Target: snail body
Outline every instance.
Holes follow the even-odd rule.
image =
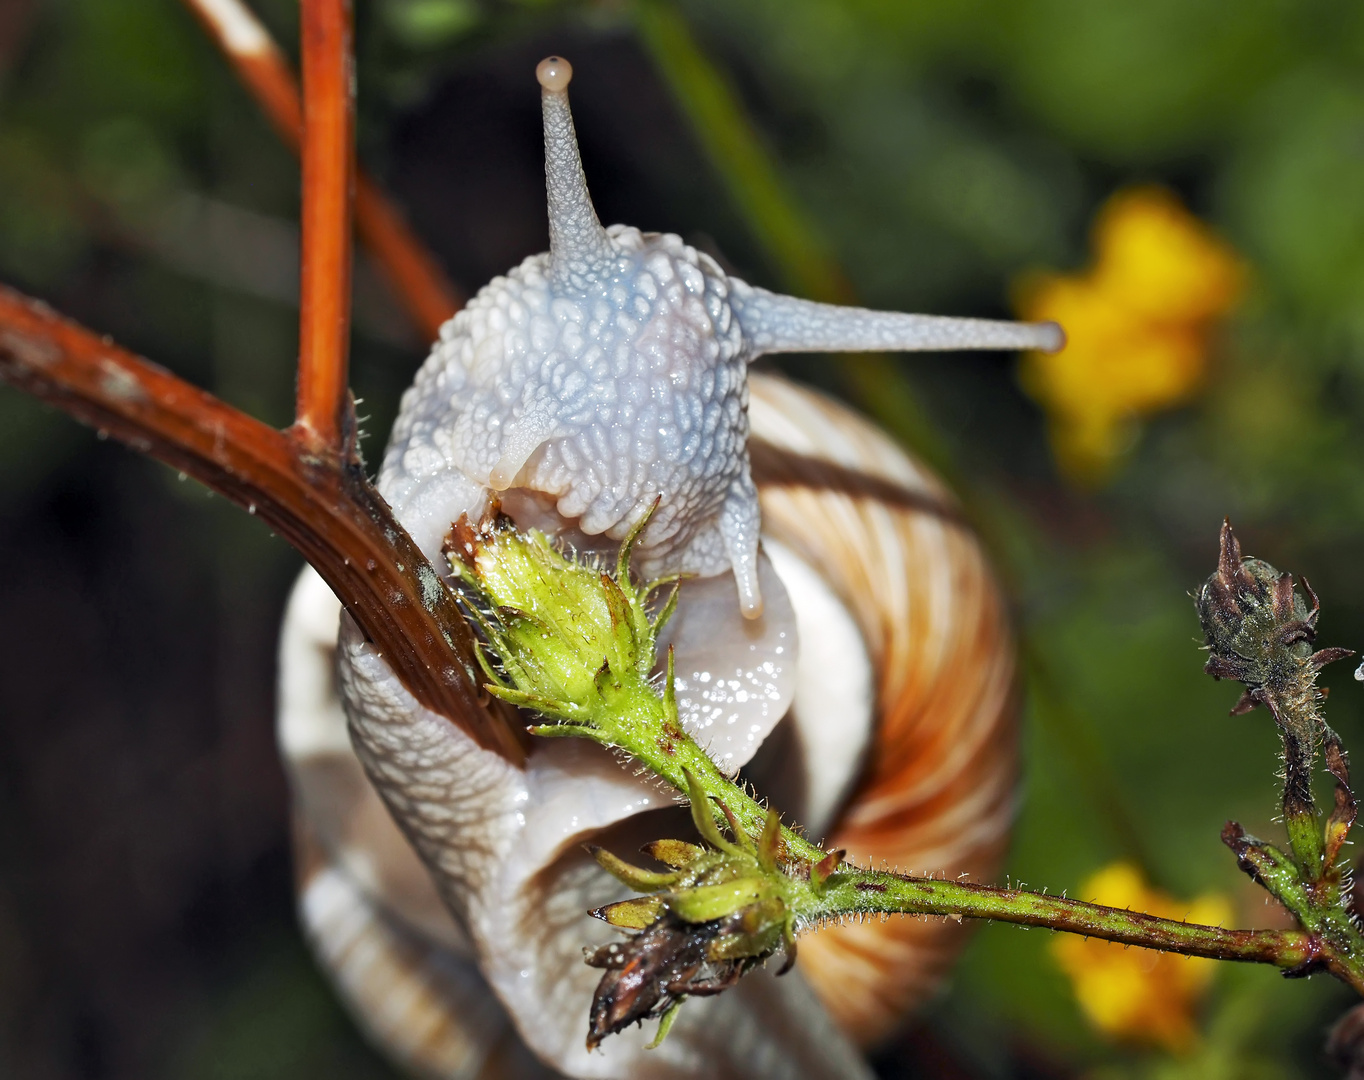
[[[590,551],[618,541],[656,505],[634,555],[642,575],[687,574],[673,626],[681,722],[729,773],[746,766],[787,814],[859,856],[956,872],[988,873],[1006,831],[1012,787],[1012,651],[1001,602],[978,546],[939,484],[863,420],[805,389],[747,371],[756,356],[779,351],[1057,347],[1056,327],[879,313],[782,297],[739,281],[676,237],[599,224],[584,182],[565,91],[572,69],[556,57],[541,63],[551,247],[490,284],[448,324],[403,401],[377,485],[433,564],[453,520],[481,513],[495,496],[513,517]],[[642,1076],[854,1077],[868,1075],[851,1041],[878,1038],[927,990],[959,930],[910,920],[890,924],[879,949],[855,926],[812,937],[814,984],[756,974],[722,997],[690,1004],[661,1048],[645,1051],[646,1033],[629,1031],[589,1054],[581,1038],[595,977],[581,953],[612,934],[582,912],[622,898],[621,887],[581,852],[584,841],[631,837],[643,813],[673,814],[674,796],[591,743],[543,739],[519,766],[477,746],[452,721],[419,707],[351,621],[308,574],[295,590],[283,633],[280,735],[298,806],[301,912],[316,951],[365,1027],[418,1075],[449,1077],[509,1075]]]

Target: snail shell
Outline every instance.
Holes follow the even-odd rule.
[[[552,248],[491,283],[448,325],[403,403],[378,486],[432,561],[452,520],[481,510],[494,490],[514,516],[589,549],[617,540],[661,496],[637,551],[641,573],[689,572],[670,634],[677,653],[681,720],[729,772],[743,767],[789,816],[859,859],[954,873],[989,874],[1006,835],[1014,776],[1012,649],[1002,603],[978,544],[940,484],[861,418],[812,392],[747,370],[756,355],[785,350],[1055,346],[1056,328],[864,312],[781,297],[738,281],[676,238],[598,224],[581,174],[565,90],[570,69],[555,57],[541,65]],[[882,1037],[931,986],[961,938],[958,925],[912,920],[828,928],[806,940],[797,972],[779,981],[758,973],[721,997],[689,1002],[663,1046],[646,1052],[646,1032],[625,1032],[588,1054],[582,1040],[596,975],[580,957],[613,933],[582,914],[624,894],[580,849],[586,840],[620,846],[678,829],[674,796],[591,743],[550,739],[533,745],[522,768],[476,746],[455,724],[418,706],[347,616],[309,571],[291,597],[282,643],[280,737],[297,805],[301,916],[315,950],[363,1027],[418,1076],[531,1075],[547,1067],[572,1076],[865,1077],[853,1044]]]

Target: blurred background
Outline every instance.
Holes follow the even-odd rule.
[[[1204,677],[1190,592],[1214,567],[1218,523],[1229,514],[1249,552],[1308,576],[1323,599],[1322,643],[1364,645],[1364,6],[1346,0],[798,0],[601,0],[358,0],[360,158],[394,194],[454,280],[469,291],[546,245],[535,60],[558,51],[575,63],[574,104],[588,177],[602,220],[677,232],[755,283],[821,298],[945,314],[1059,317],[1073,342],[1057,359],[985,355],[790,359],[782,367],[860,406],[951,478],[990,547],[1015,605],[1027,678],[1025,771],[1010,879],[1172,913],[1222,912],[1242,926],[1279,924],[1217,839],[1225,818],[1276,837],[1275,738],[1267,714],[1228,718],[1237,690]],[[0,395],[0,1075],[30,1078],[380,1078],[394,1075],[362,1044],[313,967],[293,923],[285,788],[271,735],[276,624],[299,558],[256,522],[198,487],[4,388]],[[3,0],[0,4],[0,277],[274,424],[289,422],[296,343],[298,169],[191,16],[176,0]],[[1324,977],[1290,984],[1270,969],[1152,963],[1147,953],[1058,948],[1046,932],[984,926],[941,994],[875,1061],[882,1075],[940,1078],[1303,1078],[1333,1075],[1321,1043],[1350,996]],[[424,346],[370,264],[360,261],[352,373],[373,462]],[[1351,747],[1364,745],[1361,690],[1344,663],[1326,671],[1330,720]],[[254,7],[291,52],[297,25],[292,0],[255,0]]]

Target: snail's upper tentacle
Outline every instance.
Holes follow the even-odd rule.
[[[621,257],[601,225],[592,203],[583,171],[567,93],[572,74],[571,64],[559,57],[549,57],[537,67],[537,76],[542,88],[542,109],[544,129],[546,186],[550,229],[551,276],[558,287],[580,291],[602,278]]]
[[[583,175],[566,91],[572,67],[554,56],[540,66],[551,249],[490,282],[447,326],[405,399],[381,476],[381,489],[452,470],[498,492],[517,486],[550,495],[583,532],[620,539],[657,500],[662,500],[638,546],[642,568],[712,576],[732,568],[742,614],[753,619],[763,611],[756,566],[759,509],[748,458],[747,365],[752,358],[768,352],[925,349],[1058,348],[1062,339],[1058,327],[868,311],[779,296],[727,275],[717,263],[671,234],[646,234],[628,226],[601,227]]]
[[[1032,323],[887,312],[818,302],[777,294],[731,278],[730,301],[751,356],[792,352],[927,351],[1004,349],[1054,351],[1064,345],[1064,334],[1056,323]]]

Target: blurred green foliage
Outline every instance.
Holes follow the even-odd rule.
[[[1227,718],[1236,691],[1203,677],[1189,590],[1212,569],[1219,520],[1230,514],[1250,552],[1309,576],[1324,600],[1323,644],[1364,642],[1364,6],[1348,0],[824,0],[601,0],[362,0],[359,4],[362,153],[400,185],[405,118],[434,105],[446,80],[495,68],[509,56],[590,42],[648,62],[676,109],[657,121],[678,131],[697,201],[657,207],[659,221],[685,220],[759,283],[909,310],[1006,315],[1011,281],[1031,267],[1073,268],[1085,260],[1089,220],[1106,195],[1131,182],[1165,183],[1241,252],[1252,269],[1251,293],[1218,341],[1216,377],[1197,405],[1153,424],[1112,487],[1092,497],[1071,493],[1051,469],[1039,415],[1017,390],[1007,358],[791,360],[789,371],[852,398],[950,472],[992,548],[1016,603],[1029,675],[1025,779],[1011,877],[1070,891],[1105,862],[1135,856],[1158,885],[1180,896],[1215,888],[1235,897],[1247,922],[1268,915],[1216,839],[1226,817],[1274,835],[1274,737],[1265,714]],[[0,82],[0,273],[274,423],[288,419],[294,314],[287,253],[297,204],[295,167],[176,0],[54,0],[34,8]],[[927,1021],[978,1076],[1091,1074],[1099,1078],[1288,1078],[1326,1075],[1320,1039],[1347,996],[1322,979],[1290,985],[1268,970],[1224,970],[1207,1007],[1204,1047],[1182,1062],[1108,1046],[1089,1033],[1039,933],[992,927],[982,931]],[[203,1013],[177,1076],[331,1075],[308,1048],[335,1022],[296,956],[271,944]],[[68,422],[4,391],[0,396],[0,511],[14,511],[87,442]],[[380,436],[422,349],[402,334],[380,289],[356,330],[355,381]],[[1364,746],[1359,690],[1341,665],[1328,715],[1349,746]],[[288,0],[254,5],[288,47],[296,18]],[[273,557],[236,557],[238,574]],[[283,1046],[267,1070],[254,1053]]]

